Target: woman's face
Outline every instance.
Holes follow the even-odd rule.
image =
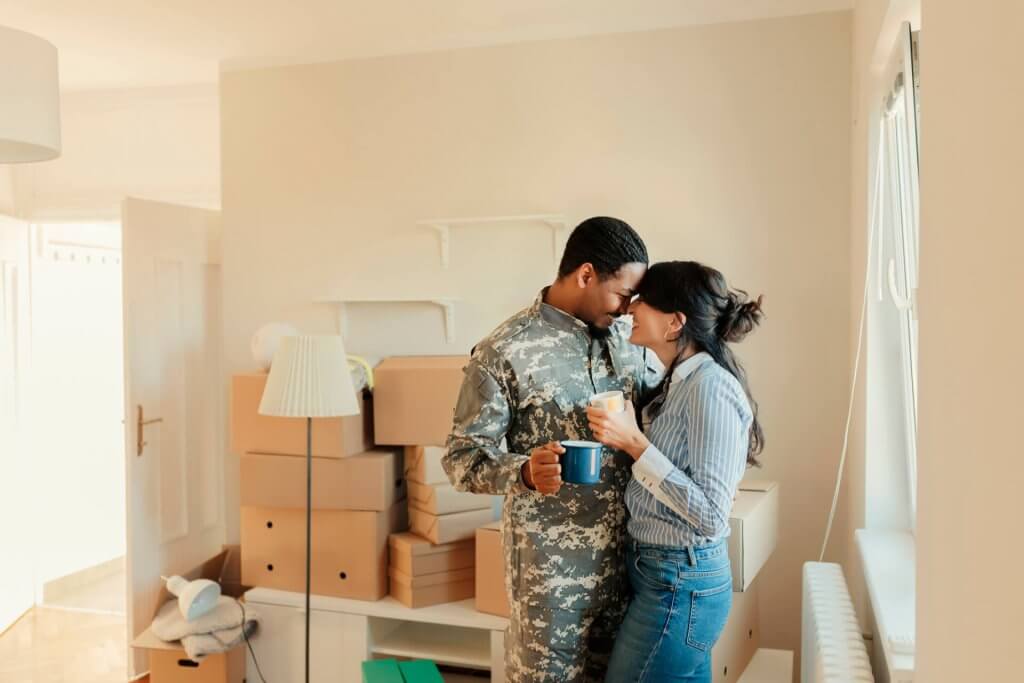
[[[634,344],[650,348],[654,347],[676,337],[679,327],[677,316],[671,313],[664,313],[647,304],[638,298],[629,306],[629,312],[633,317],[633,326],[630,341]]]

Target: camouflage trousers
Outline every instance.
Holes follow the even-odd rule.
[[[516,601],[512,601],[505,656],[506,682],[514,683],[603,683],[615,638],[628,607],[628,601],[624,599],[621,603],[596,609],[573,610],[528,606]]]

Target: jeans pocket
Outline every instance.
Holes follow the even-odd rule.
[[[670,591],[675,590],[678,573],[678,565],[672,561],[655,559],[639,553],[632,556],[632,568],[635,579],[640,581],[657,590]]]
[[[732,601],[731,589],[732,585],[731,577],[727,577],[725,582],[718,586],[704,590],[695,590],[691,592],[691,599],[689,620],[686,641],[689,646],[704,651],[710,650],[720,636],[728,617]]]

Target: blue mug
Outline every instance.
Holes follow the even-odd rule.
[[[561,441],[561,446],[566,450],[560,457],[561,477],[564,482],[589,485],[600,483],[601,477],[602,445],[596,442],[584,441]]]

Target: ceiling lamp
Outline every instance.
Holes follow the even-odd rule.
[[[51,160],[59,156],[61,151],[57,49],[50,43],[36,36],[0,25],[0,163],[21,163]]]

